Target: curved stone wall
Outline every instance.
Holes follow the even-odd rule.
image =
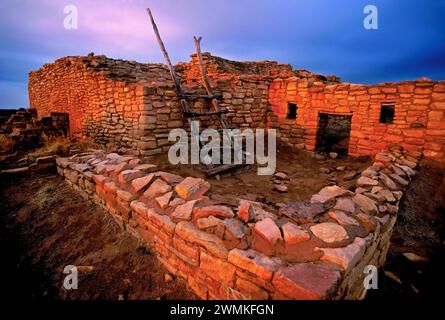
[[[192,290],[203,299],[360,299],[365,291],[363,284],[365,266],[379,267],[384,264],[398,210],[398,205],[405,189],[415,174],[417,160],[404,152],[400,147],[393,146],[392,150],[377,154],[373,165],[361,173],[354,190],[346,190],[336,186],[325,187],[312,197],[311,201],[295,201],[287,204],[277,212],[267,212],[260,204],[241,199],[239,207],[233,208],[213,203],[207,195],[210,188],[209,182],[199,178],[183,177],[170,173],[157,171],[155,166],[132,156],[121,156],[97,150],[57,160],[59,174],[86,199],[104,207],[121,226],[146,243],[157,255],[159,260],[168,272],[185,279]]]

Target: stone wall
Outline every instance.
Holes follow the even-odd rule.
[[[353,156],[364,155],[372,155],[387,149],[391,143],[401,144],[406,150],[422,152],[425,156],[445,161],[445,81],[436,82],[426,78],[396,83],[383,83],[375,85],[363,85],[344,83],[331,84],[326,82],[291,77],[284,79],[276,79],[271,83],[269,91],[269,99],[271,106],[270,125],[280,130],[282,140],[297,147],[313,151],[316,147],[316,141],[319,113],[326,113],[352,116],[352,124],[349,145],[349,154]],[[380,118],[382,105],[389,105],[395,106],[394,119],[392,123],[381,123]],[[289,101],[298,105],[298,114],[296,119],[290,120],[286,119],[287,110]]]
[[[445,161],[445,82],[431,80],[424,78],[413,81],[367,85],[340,83],[339,77],[314,74],[304,70],[292,70],[291,66],[270,61],[250,62],[231,61],[204,53],[203,58],[216,94],[221,95],[220,105],[228,110],[227,118],[233,127],[266,127],[278,129],[278,135],[282,142],[295,147],[312,151],[316,149],[319,113],[352,116],[352,122],[349,142],[347,148],[350,156],[374,155],[387,149],[391,143],[400,143],[406,150],[419,152],[428,157]],[[59,59],[29,74],[30,105],[42,114],[53,112],[70,112],[70,131],[91,137],[97,142],[121,153],[140,155],[150,155],[165,151],[170,143],[167,139],[169,129],[187,127],[178,98],[165,65],[159,64],[144,64],[90,55],[86,57],[68,57]],[[191,55],[191,62],[177,64],[175,68],[188,94],[206,94],[201,84],[201,76],[196,55]],[[381,123],[381,105],[392,105],[395,111],[393,119],[388,123]],[[212,109],[209,102],[201,99],[191,102],[192,111],[208,111]],[[202,117],[201,127],[218,127],[218,116]],[[297,104],[297,119],[287,119],[288,103]]]
[[[42,117],[38,117],[37,110],[28,108],[29,109],[21,109],[14,112],[5,112],[2,120],[0,124],[0,135],[4,135],[14,140],[15,148],[24,149],[34,148],[41,146],[45,141],[45,139],[50,139],[59,136],[67,137],[69,133],[69,117],[68,113],[51,112],[49,116]]]
[[[140,155],[151,155],[165,151],[170,142],[166,140],[170,129],[186,127],[179,99],[175,91],[166,66],[158,64],[144,64],[119,60],[109,59],[104,56],[90,55],[86,57],[68,57],[59,59],[29,74],[29,95],[31,107],[37,109],[40,114],[48,114],[54,111],[69,112],[71,133],[93,138],[98,143],[120,153]],[[266,122],[268,102],[269,73],[289,72],[289,66],[283,66],[272,62],[246,63],[231,62],[220,58],[210,59],[206,56],[207,65],[215,82],[215,93],[223,96],[220,105],[229,111],[227,116],[234,127],[264,127]],[[186,94],[206,94],[202,86],[198,84],[202,79],[195,61],[188,64],[183,63],[176,66],[179,74],[183,75]],[[190,103],[192,110],[202,112],[212,110],[208,100],[199,99]],[[200,118],[203,127],[218,127],[218,116],[208,116]],[[226,68],[232,63],[237,65],[229,68],[224,77],[217,77],[214,72],[220,72],[221,60]],[[239,73],[249,69],[253,70],[248,75]],[[253,74],[259,70],[266,74],[262,75]]]
[[[377,267],[384,265],[399,204],[405,189],[414,175],[417,160],[394,145],[391,150],[376,155],[373,165],[362,173],[353,192],[337,186],[327,186],[311,197],[311,201],[294,201],[287,204],[277,212],[267,212],[261,204],[241,199],[237,209],[212,202],[206,193],[211,192],[209,181],[190,177],[184,178],[171,173],[157,171],[156,167],[133,156],[121,156],[93,150],[67,158],[57,158],[58,173],[86,199],[94,202],[106,209],[121,226],[146,243],[156,254],[159,260],[168,272],[185,279],[192,290],[202,299],[357,299],[364,296],[364,267],[371,264]]]

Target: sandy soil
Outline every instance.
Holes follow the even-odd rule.
[[[258,176],[256,166],[245,169],[238,173],[224,175],[218,180],[214,178],[209,179],[212,187],[209,193],[210,197],[220,203],[235,206],[239,206],[239,199],[246,199],[261,202],[269,206],[270,210],[277,209],[276,204],[297,200],[309,200],[311,196],[330,183],[335,183],[347,189],[353,187],[356,179],[347,181],[342,178],[351,171],[361,171],[371,165],[369,157],[317,160],[307,153],[299,150],[280,147],[277,151],[277,165],[276,172],[285,172],[289,178],[284,184],[288,186],[288,193],[281,193],[274,189],[274,183],[277,179],[272,176]],[[159,169],[185,176],[204,177],[199,165],[171,165],[166,154],[150,159],[150,162],[156,164]],[[331,169],[329,174],[320,172],[320,168]]]
[[[180,279],[165,282],[165,274],[154,255],[143,246],[134,238],[120,229],[107,213],[95,205],[87,203],[64,183],[62,177],[52,174],[37,174],[12,180],[2,179],[0,195],[1,218],[0,240],[3,258],[1,265],[3,277],[1,290],[8,293],[8,298],[89,299],[196,299],[195,295],[186,288],[186,284]],[[77,290],[65,290],[62,285],[64,277],[63,270],[66,265],[93,267],[92,272],[85,268],[79,268],[79,286]]]

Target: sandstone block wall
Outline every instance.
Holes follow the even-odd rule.
[[[120,153],[140,155],[151,155],[165,151],[170,143],[167,139],[170,129],[186,127],[180,103],[166,66],[158,64],[143,64],[129,61],[108,59],[104,56],[91,55],[87,57],[69,57],[58,59],[54,63],[45,65],[39,70],[29,73],[29,91],[30,105],[43,115],[56,111],[70,113],[70,128],[72,133],[90,137],[100,144]],[[277,74],[281,70],[288,72],[289,67],[270,62],[258,63],[237,63],[222,59],[206,59],[209,68],[216,87],[215,93],[222,95],[221,106],[229,110],[227,116],[235,127],[264,127],[266,122],[268,99],[269,73]],[[201,77],[196,61],[188,64],[182,63],[177,66],[178,74],[183,75],[186,94],[206,94],[200,82]],[[208,111],[211,107],[207,100],[200,99],[190,103],[193,111]],[[219,127],[218,116],[201,117],[202,127]],[[225,67],[236,64],[228,69],[234,73],[226,71],[224,77],[218,78],[221,60]],[[252,70],[249,75],[240,74],[248,69],[261,70],[265,75],[255,75]]]
[[[406,150],[416,151],[441,161],[445,160],[445,82],[426,79],[396,83],[383,83],[375,85],[341,84],[338,77],[314,74],[304,70],[292,70],[291,66],[270,61],[254,62],[235,62],[204,53],[203,58],[216,94],[221,95],[220,105],[229,111],[227,117],[234,127],[263,127],[276,128],[280,139],[283,143],[306,150],[315,150],[319,125],[318,117],[320,113],[351,116],[350,138],[345,144],[351,156],[373,155],[385,150],[393,143],[401,144]],[[59,59],[29,74],[30,105],[43,115],[53,112],[69,112],[71,132],[91,137],[97,142],[121,153],[140,155],[150,155],[165,151],[168,147],[167,135],[170,129],[186,127],[179,100],[169,76],[166,66],[161,64],[144,64],[91,55],[87,57],[68,57]],[[196,55],[192,55],[192,62],[176,64],[175,68],[188,94],[206,94],[201,84],[201,76]],[[394,105],[395,115],[392,123],[380,123],[381,106],[385,104]],[[209,102],[201,99],[191,102],[192,110],[201,111],[211,111]],[[218,116],[201,117],[201,127],[218,127]],[[297,105],[297,119],[287,119],[289,102]]]
[[[364,266],[371,264],[379,268],[384,264],[399,203],[404,191],[415,174],[417,160],[398,148],[377,155],[372,166],[363,172],[353,192],[337,186],[325,187],[309,201],[294,201],[281,208],[279,212],[267,212],[260,204],[241,199],[239,207],[235,208],[225,206],[212,202],[205,194],[211,192],[209,182],[191,177],[184,178],[172,173],[157,171],[155,166],[132,156],[121,156],[94,150],[67,158],[57,158],[58,173],[86,199],[104,207],[122,227],[141,239],[156,253],[159,260],[168,272],[185,279],[192,290],[203,299],[356,299],[363,296]]]
[[[270,121],[272,126],[280,129],[283,140],[297,147],[313,151],[316,147],[316,138],[318,127],[318,117],[320,113],[344,115],[352,115],[352,123],[349,144],[349,154],[353,156],[364,155],[373,155],[387,149],[391,143],[401,144],[406,150],[422,152],[425,156],[443,161],[445,157],[445,81],[434,81],[424,78],[414,81],[408,81],[396,83],[383,83],[375,85],[361,85],[345,83],[330,84],[326,82],[291,77],[284,79],[276,79],[271,83],[269,91],[269,99],[271,106]],[[386,104],[395,105],[394,121],[390,124],[380,123],[381,106]],[[292,120],[285,119],[289,102],[297,104],[298,108],[296,119]]]
[[[5,135],[13,139],[17,148],[22,148],[26,149],[31,148],[35,148],[41,145],[48,139],[58,136],[68,136],[69,130],[69,115],[65,113],[52,112],[49,116],[39,118],[36,109],[21,109],[12,113],[8,111],[4,113],[4,116],[0,123],[0,134]]]

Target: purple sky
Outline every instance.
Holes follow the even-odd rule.
[[[373,83],[396,80],[414,79],[425,76],[438,80],[445,79],[445,0],[330,0],[123,0],[33,0],[1,0],[0,8],[0,108],[16,108],[28,105],[27,88],[27,73],[45,64],[65,55],[85,55],[91,51],[114,58],[121,58],[143,62],[163,62],[144,8],[151,7],[168,51],[173,62],[188,61],[190,53],[194,52],[193,35],[203,36],[202,49],[223,57],[236,60],[274,60],[323,74],[336,74],[345,81],[360,83]],[[363,26],[363,8],[370,3],[376,5],[379,11],[379,30],[366,30]],[[79,13],[78,30],[67,30],[62,26],[65,15],[63,10],[66,5],[76,5]]]

